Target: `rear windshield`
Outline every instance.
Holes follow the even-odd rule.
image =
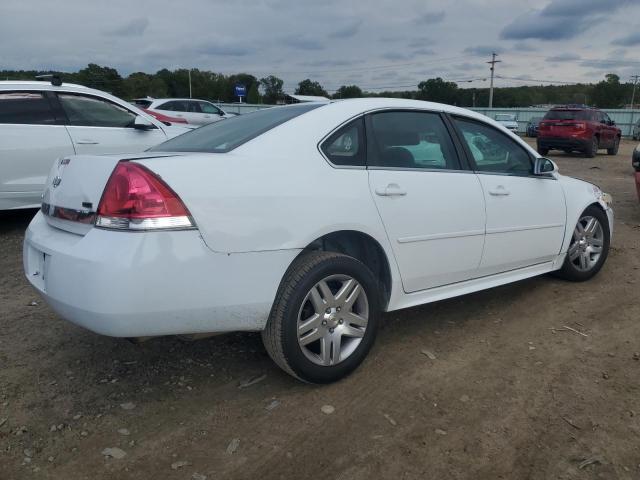
[[[174,138],[152,148],[148,151],[175,152],[191,152],[224,153],[230,151],[273,128],[322,105],[323,104],[299,104],[285,107],[273,107],[237,116],[204,126]]]
[[[551,110],[545,115],[544,120],[590,120],[592,117],[592,112],[587,110]]]

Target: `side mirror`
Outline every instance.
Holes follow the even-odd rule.
[[[550,177],[554,173],[558,172],[558,168],[556,164],[551,160],[547,158],[543,157],[535,158],[533,175],[538,176]]]
[[[156,127],[155,126],[150,120],[139,115],[135,118],[134,122],[133,127],[138,130],[150,130]]]
[[[616,124],[616,122],[612,120],[611,120],[607,123],[611,126],[615,126]]]

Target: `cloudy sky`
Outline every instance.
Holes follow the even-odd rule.
[[[606,73],[615,72],[625,79],[640,72],[640,0],[314,0],[68,0],[0,0],[0,69],[45,69],[76,70],[91,62],[115,67],[123,74],[139,71],[154,72],[162,68],[196,68],[225,73],[248,72],[259,77],[274,74],[285,80],[285,90],[292,91],[297,83],[307,77],[320,81],[329,92],[344,84],[357,84],[368,90],[411,89],[422,80],[436,76],[459,82],[460,86],[488,86],[488,61],[492,51],[499,53],[497,86],[601,80]]]

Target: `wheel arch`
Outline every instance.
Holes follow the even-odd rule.
[[[370,235],[361,231],[348,229],[334,231],[324,234],[309,243],[296,258],[310,251],[323,251],[341,253],[355,258],[367,266],[378,280],[381,287],[381,307],[385,311],[390,301],[393,282],[392,267],[392,261],[379,241]]]

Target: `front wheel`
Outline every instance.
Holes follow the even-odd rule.
[[[602,267],[608,255],[610,243],[610,232],[607,214],[600,208],[592,204],[583,212],[574,229],[570,245],[563,266],[556,274],[562,278],[572,281],[583,281],[588,280],[597,274]]]
[[[609,155],[617,155],[619,150],[620,141],[620,137],[616,137],[613,147],[607,149],[608,156]]]
[[[330,252],[309,252],[296,259],[287,272],[280,286],[265,329],[262,333],[263,342],[271,358],[285,371],[295,377],[310,383],[328,383],[341,379],[357,368],[364,359],[374,342],[378,326],[380,288],[375,277],[363,263],[349,256]]]

